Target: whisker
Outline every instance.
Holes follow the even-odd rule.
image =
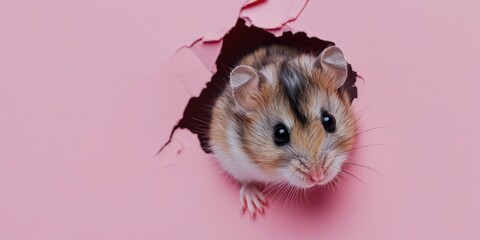
[[[344,189],[346,189],[346,187],[347,186],[343,185],[343,183],[347,184],[343,178],[342,179],[343,175],[338,175],[337,177],[339,181],[338,182],[340,186]]]
[[[347,150],[338,152],[335,156],[335,157],[350,153],[353,153],[358,150],[370,147],[379,146],[386,146],[389,144],[366,144],[368,145],[364,145],[352,148],[352,149]]]
[[[190,118],[197,121],[198,121],[205,124],[210,125],[210,123],[202,120],[198,118],[194,117]]]
[[[279,193],[278,192],[278,191],[282,186],[282,184],[273,184],[269,186],[263,191],[262,190],[262,194],[264,194],[265,198],[266,198],[271,194],[275,192]],[[273,201],[273,196],[272,199]],[[265,195],[264,193],[265,191]]]
[[[299,191],[302,209],[303,210],[307,209],[306,208],[304,204],[305,196],[305,190],[304,188],[300,188]]]
[[[290,187],[289,186],[289,191],[288,191],[286,199],[284,204],[286,204],[288,208],[288,213],[291,213],[291,204],[292,204],[290,199],[291,197],[292,189],[294,188]]]
[[[280,194],[279,198],[283,198],[283,196],[287,194],[290,189],[290,186],[286,185],[285,185],[284,189],[286,190],[282,191],[281,196]],[[284,200],[284,203],[282,209],[282,213],[285,209],[286,203],[287,202],[285,198]]]
[[[380,127],[375,127],[360,131],[359,133],[358,130],[355,131],[351,134],[346,136],[345,135],[343,140],[339,139],[336,139],[338,140],[332,142],[327,148],[328,149],[336,148],[336,147],[341,145],[353,138],[355,138],[361,135],[362,134],[375,130],[376,130],[389,127],[390,126],[378,126]]]
[[[343,169],[339,170],[353,177],[359,181],[366,187],[369,189],[369,186],[363,181],[358,177],[346,170]]]
[[[298,187],[295,187],[294,195],[295,197],[295,211],[299,211],[298,210],[300,204],[298,203],[301,203],[301,198],[300,200],[299,193],[300,191]]]
[[[342,164],[346,164],[348,165],[360,167],[371,170],[384,177],[384,178],[388,178],[385,175],[373,168],[366,165],[359,164],[357,163],[345,162]]]
[[[282,183],[278,185],[280,186],[279,187],[277,191],[275,191],[275,193],[272,197],[272,202],[277,196],[277,195],[280,197],[277,199],[281,199],[280,198],[282,194],[281,194],[284,190],[287,184],[288,183]],[[279,193],[280,195],[278,195]]]

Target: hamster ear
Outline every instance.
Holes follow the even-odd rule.
[[[249,66],[243,65],[235,67],[230,75],[230,85],[232,89],[233,97],[237,105],[241,107],[246,110],[250,110],[254,108],[256,104],[255,97],[260,93],[259,89],[260,83],[259,75],[255,69]]]
[[[325,49],[320,55],[317,59],[315,64],[320,67],[323,71],[327,71],[332,78],[332,83],[336,88],[340,88],[346,80],[347,76],[347,64],[342,51],[338,47],[334,46],[330,46]]]

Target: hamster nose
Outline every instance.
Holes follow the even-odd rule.
[[[315,183],[317,183],[323,180],[325,176],[323,171],[320,171],[316,172],[312,172],[309,176],[310,179],[309,180]]]

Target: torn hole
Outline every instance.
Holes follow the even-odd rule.
[[[160,149],[158,153],[162,152],[171,142],[174,132],[179,129],[187,129],[198,136],[198,139],[203,150],[207,153],[212,153],[208,146],[209,139],[208,134],[211,117],[211,109],[216,100],[225,88],[230,72],[237,64],[242,57],[262,46],[274,44],[285,45],[306,53],[313,55],[319,55],[323,50],[329,46],[335,45],[334,42],[322,40],[315,37],[309,37],[306,33],[302,32],[285,31],[278,36],[266,30],[246,23],[244,19],[239,18],[236,24],[222,39],[220,52],[215,62],[214,73],[210,80],[198,96],[190,99],[184,111],[183,116],[172,130],[169,139]],[[348,69],[347,78],[344,85],[339,89],[349,95],[350,102],[357,98],[356,78],[359,77],[348,63]],[[200,41],[192,44],[192,48],[195,44],[201,44],[204,42]]]

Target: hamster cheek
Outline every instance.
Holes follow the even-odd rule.
[[[340,172],[342,168],[343,163],[346,159],[346,156],[344,155],[340,155],[342,156],[337,156],[334,158],[333,159],[331,164],[326,171],[325,175],[325,179],[322,182],[322,184],[325,184],[333,180]]]
[[[285,182],[293,186],[301,188],[308,188],[314,185],[310,183],[305,180],[302,179],[302,177],[297,169],[291,164],[289,164],[289,165],[279,168],[279,172],[282,179],[280,181]]]

